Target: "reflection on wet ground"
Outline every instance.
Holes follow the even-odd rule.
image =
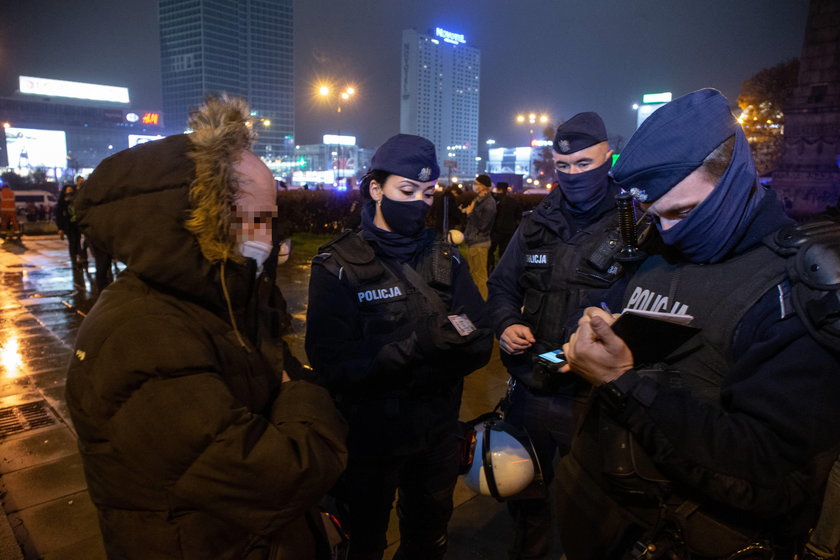
[[[4,242],[0,247],[0,424],[0,494],[11,531],[0,518],[0,558],[18,559],[5,546],[19,544],[25,558],[98,560],[105,558],[95,512],[88,496],[74,435],[64,400],[65,372],[79,325],[95,301],[92,258],[88,270],[71,268],[65,243],[56,236],[24,237],[22,243]],[[506,550],[511,525],[502,505],[487,497],[476,496],[459,482],[455,497],[456,507],[451,524],[449,559],[506,559]],[[318,243],[310,240],[303,250],[296,244],[289,261],[278,268],[278,279],[293,319],[293,334],[287,338],[295,353],[305,361],[303,346],[310,259]],[[507,377],[496,356],[489,366],[467,377],[461,415],[466,420],[491,409],[504,392]],[[398,536],[396,519],[392,516],[386,560],[390,559],[396,549]]]

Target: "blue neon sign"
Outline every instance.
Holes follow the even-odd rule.
[[[458,44],[466,44],[465,38],[463,34],[454,33],[438,27],[435,30],[435,35],[440,38],[449,43],[457,45]]]

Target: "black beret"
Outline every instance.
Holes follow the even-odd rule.
[[[606,129],[602,119],[596,112],[583,112],[576,115],[558,126],[553,143],[554,151],[561,154],[571,154],[592,146],[601,142],[607,141]]]
[[[487,187],[491,187],[492,183],[491,179],[488,175],[484,174],[479,174],[481,175],[476,176],[475,181],[476,182],[480,183]]]
[[[428,139],[415,135],[399,134],[390,138],[377,149],[371,161],[370,169],[385,171],[392,174],[423,182],[435,180],[440,176],[440,169],[438,164],[434,145]]]

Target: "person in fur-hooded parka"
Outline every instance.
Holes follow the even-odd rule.
[[[82,324],[68,374],[66,399],[78,437],[90,495],[97,508],[107,556],[114,559],[308,559],[317,557],[308,514],[344,469],[346,427],[325,390],[301,378],[306,374],[281,338],[289,318],[273,277],[276,255],[270,242],[275,211],[273,178],[263,163],[250,152],[252,137],[248,108],[242,101],[212,98],[190,118],[192,133],[167,137],[113,155],[96,167],[76,203],[81,227],[91,241],[127,265],[116,281],[105,289]]]

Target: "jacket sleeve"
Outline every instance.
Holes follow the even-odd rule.
[[[521,311],[523,303],[524,293],[519,281],[523,271],[523,257],[525,249],[521,228],[517,228],[507,248],[488,279],[488,310],[491,326],[499,338],[506,328],[514,324],[524,324],[531,327],[523,318]]]
[[[115,408],[108,422],[109,443],[126,465],[167,489],[172,509],[193,508],[205,511],[258,534],[273,533],[318,503],[346,466],[346,427],[325,389],[303,381],[285,383],[265,414],[252,413],[235,398],[224,379],[234,379],[245,372],[220,371],[211,342],[197,335],[193,326],[174,323],[158,318],[132,322],[131,329],[119,329],[107,338],[91,366],[110,370],[95,372],[91,378],[99,381],[95,391],[107,393],[114,389],[108,386],[111,379],[134,379],[133,388],[122,403],[119,398],[103,399]],[[121,370],[118,376],[113,371],[115,364]]]
[[[732,369],[725,375],[721,393],[722,410],[701,404],[684,391],[666,388],[630,370],[615,382],[632,396],[617,419],[630,429],[664,473],[718,502],[764,516],[782,516],[815,498],[804,473],[815,457],[840,443],[840,381],[838,356],[822,347],[809,336],[796,315],[780,320],[776,293],[770,293],[742,319],[735,343],[736,360]]]

